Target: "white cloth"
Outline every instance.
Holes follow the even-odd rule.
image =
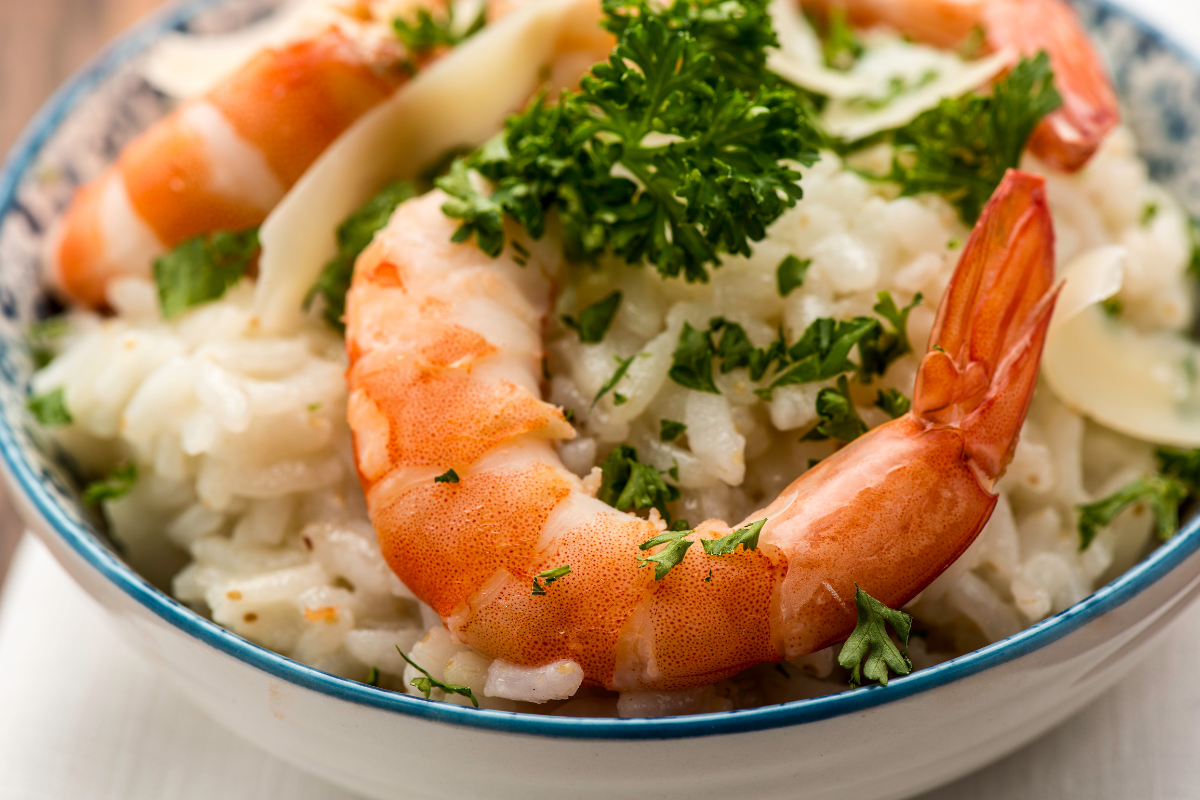
[[[27,534],[18,550],[0,604],[0,800],[354,800],[352,796],[262,753],[193,710],[157,672],[119,640],[101,609],[70,580],[39,542]],[[1177,636],[1151,651],[1143,667],[1079,716],[1004,761],[929,795],[922,800],[999,800],[1045,798],[1060,800],[1172,800],[1197,797],[1200,775],[1200,683],[1193,678],[1200,659],[1200,609],[1196,607],[1181,620]]]

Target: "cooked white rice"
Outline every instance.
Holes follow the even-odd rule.
[[[33,379],[36,394],[62,387],[74,422],[56,435],[85,478],[102,476],[124,461],[136,464],[139,477],[131,493],[103,504],[110,531],[134,566],[181,600],[242,636],[304,663],[360,681],[377,669],[381,686],[410,693],[416,672],[396,651],[397,645],[438,679],[469,686],[485,707],[595,716],[656,716],[762,705],[842,690],[834,647],[784,666],[762,665],[714,687],[675,693],[578,691],[569,702],[529,703],[576,690],[581,676],[564,665],[524,671],[461,646],[395,577],[381,557],[355,475],[345,411],[344,358],[341,339],[315,319],[290,337],[265,336],[256,329],[248,282],[171,323],[160,319],[153,284],[129,278],[110,287],[113,318],[75,311],[59,356]],[[559,449],[567,467],[587,477],[617,443],[631,444],[644,462],[678,470],[678,515],[695,523],[713,516],[736,522],[774,496],[835,444],[798,440],[816,421],[815,398],[829,382],[781,388],[768,403],[757,398],[744,370],[713,374],[721,395],[687,391],[666,376],[685,320],[702,331],[718,315],[741,324],[756,346],[768,345],[781,323],[792,339],[818,317],[870,315],[878,292],[888,290],[901,306],[920,293],[926,298],[910,315],[908,334],[920,351],[969,230],[939,196],[895,197],[895,188],[866,180],[826,153],[803,177],[804,199],[778,221],[749,258],[731,257],[705,285],[661,280],[653,270],[614,265],[609,269],[571,268],[558,302],[560,313],[572,313],[619,287],[624,301],[604,342],[586,345],[556,323],[548,333],[549,400],[575,411],[580,436]],[[909,606],[920,632],[908,649],[918,669],[1007,636],[1078,601],[1141,558],[1152,544],[1152,515],[1136,505],[1080,552],[1076,508],[1154,469],[1151,446],[1102,429],[1074,413],[1040,385],[990,523],[967,552]],[[1192,319],[1184,273],[1189,253],[1184,214],[1149,178],[1128,131],[1118,130],[1082,173],[1047,175],[1060,265],[1098,246],[1121,243],[1129,254],[1121,300],[1126,318],[1141,330],[1180,329]],[[872,401],[881,387],[911,394],[919,353],[903,357],[869,387],[851,386],[859,413],[871,427],[889,419]],[[776,267],[788,253],[812,262],[803,286],[782,299],[776,288]],[[614,357],[641,354],[616,389],[629,400],[616,406],[611,393],[589,413],[590,401],[614,370]],[[660,419],[683,421],[688,431],[673,444],[659,441]],[[860,153],[855,166],[885,170],[889,155],[879,150]]]

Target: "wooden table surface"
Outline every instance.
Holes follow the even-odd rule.
[[[0,0],[0,152],[6,153],[25,124],[54,89],[111,38],[142,16],[162,4],[163,0]],[[23,525],[15,517],[7,496],[0,494],[0,577],[1,581]]]

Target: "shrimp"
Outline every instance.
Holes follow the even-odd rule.
[[[961,45],[977,30],[982,30],[987,48],[996,52],[1010,47],[1025,57],[1047,51],[1063,105],[1043,119],[1030,139],[1029,148],[1040,159],[1059,170],[1077,171],[1090,159],[1108,132],[1121,120],[1116,96],[1100,59],[1076,14],[1064,0],[799,0],[805,9],[822,12],[835,5],[845,8],[852,22],[859,25],[885,24],[928,44],[947,48]]]
[[[51,241],[47,262],[50,281],[70,300],[96,307],[104,306],[108,281],[122,275],[148,275],[155,256],[195,235],[221,230],[239,230],[256,226],[333,140],[362,115],[388,97],[409,78],[403,46],[393,37],[379,36],[368,24],[348,16],[345,22],[313,37],[262,52],[203,97],[184,104],[131,141],[109,169],[77,192]]]
[[[558,458],[552,443],[575,435],[561,410],[540,398],[541,328],[549,311],[555,259],[530,242],[528,266],[519,267],[511,250],[494,261],[471,245],[451,243],[455,225],[439,210],[446,196],[436,191],[402,205],[358,261],[347,303],[348,409],[358,471],[384,557],[403,582],[438,613],[455,638],[492,657],[529,668],[569,659],[582,667],[586,683],[619,690],[669,690],[708,685],[760,662],[799,657],[844,639],[855,626],[855,584],[894,608],[913,598],[965,550],[987,521],[997,500],[991,489],[1011,458],[1032,393],[1054,300],[1053,231],[1041,177],[1010,170],[977,224],[940,306],[909,413],[862,436],[796,479],[777,499],[742,523],[767,518],[756,549],[716,557],[693,545],[661,580],[638,564],[639,546],[660,533],[663,524],[618,511],[594,498]],[[727,523],[709,519],[686,536],[693,542],[729,534]],[[542,592],[532,592],[535,575],[567,564],[571,571]]]

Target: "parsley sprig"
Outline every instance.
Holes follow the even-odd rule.
[[[479,704],[472,691],[469,687],[443,682],[432,677],[429,672],[409,658],[397,644],[396,649],[405,661],[419,671],[423,675],[412,679],[409,684],[423,693],[425,698],[429,699],[432,689],[437,688],[448,694],[455,694],[469,698],[474,706],[478,708]]]
[[[453,240],[474,239],[485,252],[498,256],[505,242],[503,218],[512,218],[537,240],[545,233],[547,213],[554,208],[562,222],[564,249],[574,261],[594,260],[608,251],[632,263],[652,262],[662,275],[704,281],[721,253],[750,254],[749,242],[763,239],[768,225],[800,198],[799,173],[780,161],[815,162],[818,138],[799,94],[766,78],[765,48],[776,43],[763,0],[680,0],[665,9],[647,2],[611,2],[605,2],[606,25],[618,34],[618,43],[608,60],[593,67],[577,93],[565,92],[554,105],[541,95],[523,112],[510,118],[503,133],[458,163],[438,185],[451,196],[442,210],[462,222]],[[492,182],[491,193],[479,192],[468,177],[471,168]]]
[[[1091,544],[1099,530],[1110,525],[1121,512],[1138,503],[1144,503],[1151,511],[1155,519],[1156,532],[1160,540],[1166,541],[1179,530],[1179,507],[1187,499],[1200,493],[1200,450],[1188,450],[1171,447],[1160,447],[1155,452],[1160,468],[1158,473],[1139,478],[1094,502],[1077,506],[1079,512],[1078,529],[1080,536],[1080,550],[1086,550]]]
[[[571,569],[570,565],[564,565],[540,572],[533,579],[532,596],[543,596],[547,594],[546,589],[550,587],[554,582],[571,573]]]
[[[912,664],[905,652],[899,649],[888,634],[886,626],[890,625],[906,649],[911,631],[912,617],[902,611],[891,609],[869,595],[856,584],[855,604],[857,608],[858,620],[855,628],[843,646],[838,660],[840,665],[851,670],[850,685],[855,688],[861,685],[864,677],[886,686],[889,678],[889,671],[898,675],[906,675],[912,670]]]
[[[964,222],[973,223],[1009,168],[1017,167],[1029,136],[1042,118],[1059,107],[1062,101],[1056,89],[1048,56],[1042,52],[1034,57],[1021,60],[1004,78],[996,82],[990,95],[973,94],[945,100],[893,134],[895,153],[892,169],[885,179],[899,183],[903,193],[908,195],[931,192],[943,195],[957,208]]]
[[[702,547],[709,556],[722,556],[734,553],[740,544],[746,552],[757,549],[760,532],[768,519],[764,518],[754,522],[747,526],[732,531],[725,536],[714,539],[701,540]]]
[[[259,252],[258,229],[237,232],[220,231],[189,239],[155,260],[153,264],[153,274],[158,293],[161,312],[164,318],[170,320],[199,304],[219,298],[243,276],[254,262]]]
[[[620,445],[612,451],[601,465],[602,480],[597,498],[618,510],[641,510],[656,508],[664,519],[671,520],[666,504],[680,498],[680,490],[663,479],[663,473],[651,465],[639,463],[636,449],[627,445]]]
[[[638,569],[649,564],[654,564],[655,581],[660,581],[668,574],[671,569],[682,561],[687,551],[694,542],[684,538],[695,531],[691,530],[668,530],[651,538],[639,546],[639,550],[646,551],[665,544],[657,553],[649,556],[638,556]]]

